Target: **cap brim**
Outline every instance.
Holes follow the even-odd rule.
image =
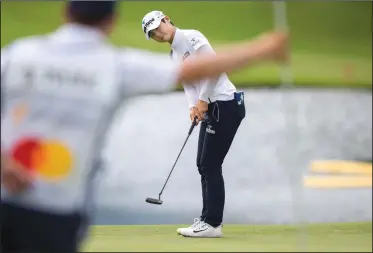
[[[161,20],[160,20],[153,22],[153,24],[149,26],[146,33],[145,34],[146,39],[149,40],[150,40],[149,33],[149,31],[153,30],[159,27],[159,26],[161,22]]]

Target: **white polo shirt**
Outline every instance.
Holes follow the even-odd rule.
[[[234,93],[236,92],[236,88],[225,73],[215,80],[207,80],[203,81],[197,85],[195,84],[183,84],[184,90],[188,100],[190,107],[194,107],[199,99],[209,103],[209,99],[211,102],[220,101],[226,101],[234,99]],[[177,28],[171,47],[172,50],[170,54],[173,60],[182,61],[198,53],[215,53],[208,40],[202,33],[196,30],[182,30]]]
[[[1,202],[7,202],[34,209],[54,213],[86,212],[91,205],[96,183],[97,173],[102,166],[102,151],[105,144],[105,135],[117,111],[126,97],[148,93],[165,92],[172,90],[176,84],[179,65],[172,61],[168,55],[127,48],[117,48],[107,42],[100,31],[84,26],[69,24],[50,34],[19,39],[1,51],[1,119],[1,148],[35,174],[36,180],[32,188],[20,194],[13,195],[1,186]]]

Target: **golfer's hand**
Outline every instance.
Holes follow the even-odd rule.
[[[200,112],[201,118],[199,116],[199,119],[200,121],[204,119],[204,115],[208,110],[208,103],[202,100],[198,100],[196,107],[197,107],[199,114]]]
[[[197,107],[192,107],[190,110],[190,119],[193,123],[195,117],[197,117],[196,123],[196,127],[199,124],[200,118],[203,118],[203,115],[199,112]]]
[[[14,193],[19,193],[25,190],[31,186],[33,181],[32,175],[22,167],[22,166],[6,155],[1,154],[1,183],[9,192]]]

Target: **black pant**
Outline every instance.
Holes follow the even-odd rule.
[[[241,122],[245,116],[245,107],[244,103],[238,105],[235,99],[230,101],[219,101],[209,104],[208,113],[208,120],[201,122],[198,145],[197,164],[198,170],[201,176],[203,206],[202,213],[200,218],[212,226],[216,227],[222,223],[225,200],[225,189],[222,171],[222,165],[226,155],[229,150],[235,135],[239,127]]]
[[[34,253],[53,253],[57,252],[66,253],[73,253],[78,251],[79,237],[79,229],[81,228],[82,218],[80,215],[74,214],[64,216],[60,215],[54,215],[26,209],[17,206],[1,203],[1,252],[8,253],[16,253],[21,252]]]

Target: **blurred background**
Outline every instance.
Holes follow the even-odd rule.
[[[292,68],[294,89],[282,89],[280,67],[268,64],[238,72],[230,76],[237,88],[245,91],[247,113],[224,164],[227,195],[225,223],[271,224],[292,223],[302,220],[308,222],[355,221],[371,221],[372,209],[372,89],[372,2],[298,2],[292,1],[287,3],[287,17],[292,39]],[[137,224],[190,223],[191,219],[199,215],[201,203],[199,174],[195,165],[198,132],[199,126],[195,130],[184,151],[165,191],[162,207],[145,204],[145,197],[156,197],[182,145],[190,125],[187,101],[181,90],[170,94],[143,96],[124,102],[110,133],[107,150],[108,168],[101,182],[99,209],[96,218],[96,224]],[[268,1],[248,2],[197,1],[193,2],[123,1],[120,8],[119,24],[110,40],[119,46],[129,46],[169,53],[169,45],[146,40],[141,28],[142,17],[151,10],[162,10],[180,29],[196,29],[202,32],[215,48],[225,44],[251,38],[274,27],[273,3]],[[63,2],[43,2],[1,1],[1,47],[20,37],[54,31],[63,21],[61,14]],[[324,174],[313,175],[313,171]]]
[[[372,2],[319,2],[315,1],[299,2],[292,1],[287,4],[288,21],[292,34],[292,44],[294,80],[298,86],[366,87],[371,88],[372,80],[371,72],[372,66],[372,40],[371,31],[372,23]],[[168,46],[147,41],[141,31],[141,21],[146,12],[156,9],[162,10],[179,28],[200,30],[215,48],[223,44],[251,38],[262,32],[273,28],[273,7],[271,1],[218,1],[214,2],[206,1],[199,2],[177,1],[122,1],[119,22],[112,39],[115,44],[168,52]],[[55,2],[27,1],[2,1],[1,20],[1,46],[5,45],[18,37],[51,31],[62,22],[61,8],[63,1]],[[267,65],[243,71],[232,76],[232,80],[239,86],[257,85],[279,86],[279,69],[273,65]]]

